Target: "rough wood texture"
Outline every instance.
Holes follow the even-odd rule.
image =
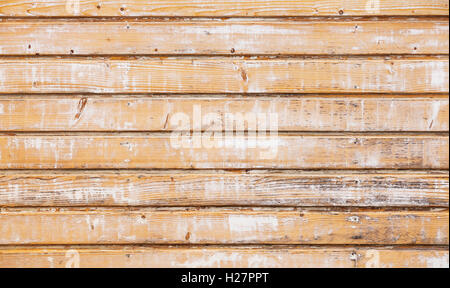
[[[89,211],[85,208],[78,210],[73,209],[5,210],[0,211],[0,244],[16,245],[25,244],[145,244],[294,244],[369,244],[388,245],[392,244],[403,245],[409,244],[424,245],[449,245],[449,217],[448,210],[423,211],[361,211],[353,212],[268,209],[196,209],[192,210],[175,208],[127,210],[111,209],[94,209]]]
[[[177,98],[169,96],[157,97],[94,97],[87,95],[74,96],[36,97],[30,96],[0,97],[0,131],[167,131],[171,131],[177,128],[169,120],[175,113],[184,113],[194,120],[194,109],[199,109],[204,119],[202,130],[213,129],[205,117],[210,113],[215,113],[223,129],[227,112],[234,115],[241,113],[258,113],[268,115],[272,113],[278,114],[278,131],[399,131],[431,131],[446,132],[449,128],[449,104],[448,95],[437,97],[429,95],[402,97],[398,95],[390,95],[354,97],[347,95],[325,97],[311,96],[281,98],[260,96],[252,98],[211,97],[205,98],[192,97],[184,98]],[[245,122],[245,129],[253,130],[255,127]]]
[[[341,267],[449,267],[449,53],[449,0],[261,0],[249,1],[227,0],[107,0],[0,0],[0,267]]]
[[[11,267],[38,268],[179,268],[240,268],[244,267],[261,268],[381,268],[449,268],[449,254],[447,250],[440,249],[398,248],[326,248],[308,247],[304,248],[276,246],[272,247],[191,247],[187,248],[177,247],[129,247],[115,248],[99,246],[98,247],[82,248],[78,247],[60,248],[47,247],[29,248],[15,247],[0,250],[0,268]]]
[[[167,135],[93,136],[88,135],[68,136],[32,136],[28,135],[0,136],[0,169],[107,169],[148,168],[171,169],[250,169],[255,168],[308,169],[449,169],[449,136],[429,135],[416,136],[396,135],[313,135],[257,136],[228,136],[218,137],[217,142],[204,140],[211,138],[206,137],[188,137]]]
[[[56,20],[42,21],[0,21],[0,55],[50,55],[54,54],[67,55],[116,55],[120,54],[135,55],[168,54],[249,55],[273,55],[286,54],[290,55],[351,54],[447,54],[449,47],[449,28],[448,19],[434,20],[407,19],[409,20],[389,19],[377,21],[345,20],[284,21],[264,20],[200,21],[159,22],[149,21],[121,21],[103,22]]]
[[[369,59],[365,58],[319,59],[262,59],[256,60],[240,58],[163,58],[159,59],[151,58],[132,59],[128,58],[89,59],[81,58],[3,58],[0,62],[0,93],[168,93],[339,93],[370,93],[449,93],[449,68],[448,57],[431,57],[427,58]]]
[[[425,173],[421,172],[387,173],[335,172],[337,173],[303,172],[282,173],[253,171],[248,173],[238,172],[234,173],[218,172],[169,172],[137,173],[123,172],[119,173],[97,172],[50,173],[38,172],[23,173],[13,172],[0,174],[0,206],[165,206],[320,206],[401,207],[449,207],[449,182],[448,173]]]
[[[138,0],[113,0],[109,1],[71,0],[44,0],[31,2],[27,0],[2,0],[0,4],[0,16],[329,16],[368,15],[372,16],[383,15],[448,15],[449,0],[371,0],[367,1],[357,0],[311,0],[289,1],[262,0],[254,1],[227,0],[223,1],[211,0],[194,1],[180,0],[162,0],[158,1]]]

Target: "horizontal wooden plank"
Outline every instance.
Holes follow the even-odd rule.
[[[448,54],[449,46],[449,27],[448,20],[392,20],[382,21],[340,21],[332,20],[310,21],[253,21],[245,20],[224,22],[220,21],[167,22],[141,21],[108,21],[104,22],[56,20],[46,21],[0,21],[0,55],[58,55],[117,55],[121,54],[134,55],[185,54],[232,55],[278,55],[282,54],[295,55],[340,54]]]
[[[127,172],[115,173],[103,172],[85,173],[81,172],[67,173],[37,173],[0,173],[0,206],[162,206],[317,206],[402,207],[449,207],[449,174],[433,173],[364,173],[358,172],[320,173],[294,172],[290,173],[258,172],[254,171],[249,173],[203,172],[196,173],[176,172],[131,173]]]
[[[191,247],[187,248],[179,247],[108,247],[98,246],[89,248],[72,247],[66,248],[56,248],[48,247],[28,248],[24,247],[4,248],[0,250],[0,268],[449,268],[449,255],[448,250],[432,248],[425,249],[413,248],[331,248],[263,247]]]
[[[101,209],[93,208],[88,212],[86,208],[74,209],[32,209],[4,210],[0,211],[0,244],[12,245],[35,244],[147,244],[311,244],[387,244],[448,245],[449,223],[448,210],[432,211],[358,211],[354,212],[322,211],[314,211],[273,208],[261,209],[240,209],[236,208],[204,209],[164,208],[156,209],[142,208],[138,210]]]
[[[202,123],[202,130],[226,130],[226,115],[253,115],[256,119],[260,113],[266,115],[277,114],[278,131],[353,131],[357,132],[370,131],[431,131],[444,132],[449,130],[449,101],[447,97],[416,96],[409,98],[388,95],[376,97],[298,97],[281,98],[277,97],[231,98],[210,97],[206,98],[146,97],[94,97],[87,95],[74,96],[36,97],[31,96],[19,97],[0,97],[0,131],[154,131],[172,131],[178,127],[170,121],[172,115],[183,113],[193,120],[198,110]],[[257,125],[251,125],[245,120],[242,127],[246,130],[258,129]],[[214,115],[213,120],[221,124],[212,126],[207,114]]]
[[[449,136],[429,135],[416,136],[398,135],[333,135],[333,134],[249,136],[230,135],[213,137],[208,132],[201,135],[187,136],[180,133],[157,135],[56,135],[30,135],[0,136],[0,169],[116,169],[139,168],[180,169],[245,169],[260,168],[299,169],[368,169],[372,168],[399,169],[449,169]]]
[[[228,0],[224,1],[210,0],[195,1],[179,0],[163,0],[157,1],[135,0],[116,0],[99,2],[86,0],[43,0],[36,2],[32,2],[24,0],[2,0],[0,4],[0,16],[324,16],[357,15],[448,15],[449,0],[371,0],[367,1],[355,0],[314,0],[284,1],[266,0],[250,1]]]
[[[428,58],[370,59],[365,58],[333,59],[290,59],[199,58],[187,59],[163,58],[159,59],[151,58],[95,58],[91,59],[81,58],[3,58],[0,62],[0,93],[217,93],[370,93],[449,93],[449,68],[448,57],[432,57]]]

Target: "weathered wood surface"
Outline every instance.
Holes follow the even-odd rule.
[[[449,67],[448,56],[422,58],[362,58],[318,59],[255,59],[233,58],[139,58],[135,59],[129,58],[2,58],[0,62],[0,93],[184,93],[371,93],[449,93]]]
[[[259,171],[230,173],[224,172],[126,172],[114,173],[106,172],[83,172],[63,173],[35,172],[25,173],[16,172],[0,173],[0,206],[8,207],[19,206],[146,206],[301,206],[378,207],[449,207],[449,182],[448,173],[398,172],[385,173],[339,172],[334,173],[306,172],[263,172]]]
[[[2,0],[0,4],[0,16],[115,16],[347,16],[412,15],[449,15],[449,0],[371,0],[367,1],[355,0],[311,0],[289,1],[261,0],[253,1],[227,0],[223,1],[211,0],[193,1],[181,0],[162,0],[158,1],[136,0],[114,0],[101,2],[86,0],[44,0],[31,2],[26,0]]]
[[[339,21],[335,20],[316,20],[290,21],[276,20],[182,21],[159,22],[153,21],[132,21],[124,20],[118,21],[54,20],[28,21],[24,20],[0,21],[0,55],[155,55],[176,54],[193,55],[197,54],[218,55],[302,55],[339,54],[343,55],[360,54],[447,54],[449,49],[449,29],[448,18],[435,20],[406,19],[391,19],[374,21],[350,20]]]
[[[449,105],[448,94],[438,97],[430,95],[422,95],[403,97],[399,95],[363,96],[355,96],[347,95],[323,97],[316,96],[302,97],[291,96],[287,98],[258,96],[245,98],[217,97],[212,96],[207,98],[162,96],[162,97],[129,96],[117,97],[95,97],[87,95],[78,96],[36,96],[23,96],[11,97],[5,96],[0,98],[0,131],[154,131],[171,131],[177,128],[169,119],[176,113],[183,113],[194,119],[195,111],[199,111],[203,120],[201,130],[213,130],[216,126],[210,126],[207,115],[213,112],[220,125],[216,130],[226,129],[226,113],[234,115],[249,113],[269,115],[277,114],[278,131],[352,131],[356,132],[373,131],[431,131],[446,132],[449,128]],[[247,131],[259,128],[245,121],[244,127]]]
[[[190,137],[174,134],[156,135],[92,135],[33,135],[0,136],[0,169],[129,169],[133,168],[184,169],[250,169],[255,168],[304,169],[449,169],[449,136],[429,135],[348,135],[320,134],[253,136],[220,136],[215,139],[208,134]]]
[[[449,245],[449,217],[448,210],[421,211],[365,211],[345,212],[321,210],[265,209],[188,209],[174,208],[126,210],[94,208],[88,212],[86,208],[77,209],[25,209],[13,210],[4,208],[0,213],[0,244],[14,245],[35,244],[168,244],[320,244],[344,244]]]
[[[106,1],[76,0],[1,0],[0,9],[0,267],[212,267],[449,267],[449,137],[448,0],[300,0],[296,1],[178,0],[110,0]],[[179,136],[182,117],[189,119],[182,129],[198,132],[193,138]],[[252,138],[254,129],[273,129],[268,137]],[[227,115],[245,119],[241,125],[228,126]],[[230,129],[241,131],[238,136],[221,133]]]
[[[37,268],[174,268],[240,268],[244,267],[259,268],[449,268],[449,255],[448,250],[433,248],[422,249],[418,248],[350,248],[286,247],[282,246],[260,247],[248,247],[244,246],[234,247],[127,247],[115,248],[100,246],[87,248],[83,247],[55,248],[51,247],[41,247],[33,248],[15,247],[0,249],[0,268],[12,267]]]

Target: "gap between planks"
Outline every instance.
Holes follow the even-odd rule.
[[[413,60],[421,57],[428,58],[435,58],[437,59],[448,58],[449,53],[417,54],[409,54],[405,53],[399,54],[308,54],[242,54],[235,55],[225,54],[178,54],[174,53],[170,54],[87,54],[83,55],[69,54],[44,54],[36,53],[34,54],[22,54],[0,55],[0,60],[16,60],[20,58],[26,58],[30,60],[50,59],[71,60],[81,60],[85,59],[92,60],[120,60],[124,61],[129,60],[172,60],[176,59],[181,60],[195,60],[194,57],[198,60],[262,60],[282,60],[286,61],[291,60],[324,60],[324,59],[344,61],[354,59],[383,59],[387,61],[394,59]],[[309,93],[301,92],[251,92],[246,94],[306,94],[327,94],[327,92],[313,92]],[[406,95],[411,94],[430,94],[449,93],[447,92],[440,92],[431,91],[427,92],[402,92]],[[348,91],[344,92],[329,92],[333,94],[341,93],[344,94],[362,94],[367,92],[355,92]],[[197,92],[170,92],[172,94],[194,94]],[[105,92],[101,94],[122,94],[126,95],[126,92]],[[81,92],[61,92],[60,94],[80,94]],[[147,94],[167,94],[168,92],[150,92]],[[387,92],[378,92],[368,91],[367,93],[390,94]],[[237,95],[245,93],[242,92],[223,92]],[[129,92],[129,94],[146,94],[146,92]],[[198,92],[196,93],[205,95],[209,92]],[[212,96],[222,92],[211,92]],[[59,94],[57,92],[50,92],[45,94]],[[8,93],[3,95],[14,94],[20,94],[18,93]],[[402,93],[401,91],[391,93]],[[31,94],[39,94],[37,93],[28,93]],[[84,95],[88,93],[82,92]]]
[[[74,99],[86,98],[103,100],[107,99],[116,100],[130,99],[137,100],[143,100],[147,99],[152,100],[180,99],[205,100],[248,100],[252,99],[259,100],[271,100],[275,99],[286,100],[318,99],[340,100],[351,99],[373,99],[377,98],[384,99],[427,100],[439,99],[442,100],[449,100],[449,92],[411,93],[394,92],[390,93],[378,93],[374,92],[362,93],[353,93],[349,92],[345,93],[256,93],[163,93],[148,93],[144,92],[132,93],[81,93],[77,92],[71,93],[19,93],[4,93],[0,94],[0,100],[24,100],[28,99],[39,100],[60,100],[65,98]]]
[[[182,174],[186,173],[195,175],[207,173],[214,174],[225,174],[234,175],[238,174],[249,175],[264,173],[270,175],[288,175],[303,174],[307,176],[342,176],[363,175],[367,174],[384,176],[389,175],[422,175],[449,176],[449,170],[439,169],[386,169],[335,169],[278,169],[274,168],[262,169],[201,169],[148,169],[131,168],[127,169],[90,169],[86,170],[80,169],[8,169],[0,169],[1,175],[12,175],[18,172],[25,175],[34,173],[49,174],[58,173],[62,175],[68,175],[77,174],[85,172],[94,173],[99,173],[113,175],[130,174],[128,175],[141,174],[147,175]]]
[[[275,134],[269,135],[269,132],[267,137],[274,137],[278,136],[283,137],[324,137],[328,136],[334,138],[362,137],[375,138],[402,138],[407,137],[423,139],[436,138],[449,138],[449,131],[388,131],[370,131],[366,132],[356,131],[279,131]],[[147,131],[142,131],[67,131],[15,131],[11,132],[7,131],[0,132],[0,137],[15,136],[19,137],[30,136],[81,136],[93,136],[115,137],[119,136],[128,137],[135,137],[144,136],[159,138],[165,138],[171,135],[173,131]],[[243,132],[243,134],[237,135],[233,134],[229,137],[238,136],[249,136],[249,131],[234,131],[214,130],[211,132]],[[181,132],[192,132],[195,130],[175,130]],[[228,135],[224,135],[221,137],[228,137]]]
[[[449,19],[449,16],[443,15],[413,15],[393,16],[385,15],[373,16],[368,15],[364,16],[267,16],[243,17],[239,16],[235,17],[208,17],[200,16],[196,17],[182,16],[174,16],[170,17],[162,16],[156,16],[152,17],[146,16],[137,16],[119,17],[115,16],[93,17],[86,16],[72,17],[60,17],[56,16],[52,17],[38,16],[40,17],[0,16],[0,23],[15,22],[19,21],[23,23],[64,21],[68,23],[77,22],[107,23],[114,22],[128,22],[151,23],[157,22],[164,23],[178,22],[182,23],[197,22],[205,23],[209,22],[222,23],[232,23],[246,21],[250,23],[281,22],[279,23],[314,22],[326,21],[341,22],[347,22],[354,21],[365,22],[376,21],[380,22],[385,21],[407,21],[416,22],[445,21]]]

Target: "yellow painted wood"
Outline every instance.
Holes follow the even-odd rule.
[[[176,54],[193,55],[197,54],[214,55],[283,55],[376,54],[447,54],[449,49],[449,30],[448,19],[425,20],[388,18],[381,20],[303,20],[299,21],[277,20],[236,20],[220,21],[216,20],[200,21],[201,20],[160,22],[153,20],[145,21],[127,20],[115,21],[57,20],[14,20],[0,21],[0,55],[120,55],[155,55]]]
[[[67,209],[50,209],[34,210],[21,209],[17,211],[6,210],[0,211],[0,244],[16,245],[35,244],[149,244],[320,244],[344,244],[449,245],[449,217],[448,210],[422,211],[362,211],[350,212],[328,211],[286,210],[274,208],[266,209],[177,209],[142,209],[134,210],[103,209],[81,210]]]
[[[277,114],[278,131],[349,131],[358,132],[389,131],[393,132],[406,131],[425,131],[446,132],[449,128],[449,107],[448,94],[438,97],[431,95],[421,95],[405,97],[398,95],[365,96],[339,95],[332,95],[328,97],[309,96],[267,97],[262,96],[241,98],[221,97],[175,97],[171,96],[153,97],[138,96],[96,97],[87,95],[67,96],[36,96],[0,97],[0,131],[126,131],[172,131],[178,127],[169,121],[176,113],[184,113],[193,121],[195,113],[199,112],[202,129],[221,131],[226,128],[226,114],[239,115],[253,114],[255,118],[260,114],[266,115]],[[211,126],[207,117],[212,113],[221,125]],[[245,121],[242,126],[247,130],[259,129]],[[234,128],[238,131],[240,126]]]
[[[0,93],[176,93],[371,93],[449,93],[449,80],[448,57],[431,57],[427,58],[370,59],[366,58],[318,59],[269,59],[217,58],[140,58],[136,59],[124,58],[97,58],[93,59],[81,58],[3,58],[0,62]]]
[[[0,206],[119,206],[294,206],[387,207],[449,207],[449,185],[448,173],[400,172],[393,173],[353,172],[287,172],[283,173],[254,171],[245,173],[241,172],[230,173],[222,172],[124,172],[118,173],[81,171],[69,173],[53,172],[18,172],[0,173]]]
[[[128,169],[132,168],[181,169],[306,169],[447,169],[449,165],[448,150],[448,136],[430,135],[342,135],[324,134],[249,136],[229,135],[212,137],[213,134],[189,135],[182,133],[173,133],[158,135],[96,135],[35,135],[0,136],[0,169]]]
[[[367,1],[355,0],[308,0],[286,1],[265,0],[251,1],[227,0],[223,1],[211,0],[194,1],[180,0],[161,0],[157,1],[137,0],[113,0],[100,2],[85,0],[43,0],[32,2],[24,0],[2,0],[0,7],[0,16],[127,16],[343,16],[366,15],[370,16],[387,15],[448,15],[449,4],[448,0],[381,0],[377,1],[371,0]]]
[[[263,247],[247,247],[243,246],[235,247],[191,247],[187,248],[167,247],[112,247],[97,246],[88,248],[82,247],[56,248],[52,247],[25,248],[21,247],[4,248],[0,250],[0,267],[57,268],[196,268],[335,268],[449,268],[448,250],[432,248],[423,249],[413,248],[349,248],[285,247],[281,246]]]

